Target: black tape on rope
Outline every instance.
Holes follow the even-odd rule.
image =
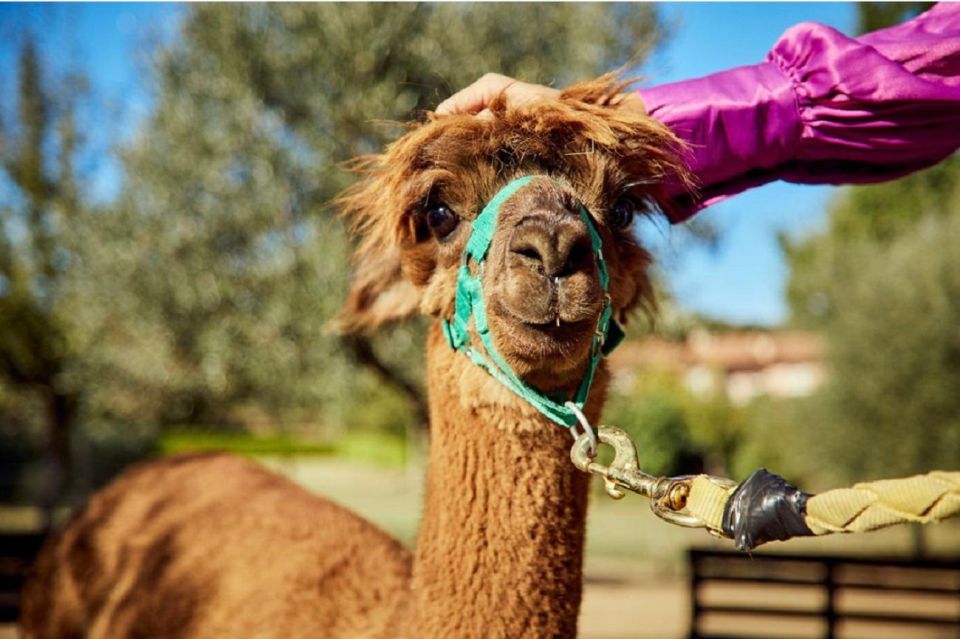
[[[738,486],[727,502],[723,516],[723,532],[733,539],[738,550],[748,551],[766,542],[777,540],[786,540],[794,537],[815,535],[804,522],[808,494],[802,492],[779,476],[761,468],[757,470],[745,481]]]

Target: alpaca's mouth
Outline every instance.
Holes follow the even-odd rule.
[[[587,319],[571,321],[563,320],[558,313],[553,321],[541,322],[523,322],[527,327],[550,338],[557,339],[569,338],[574,339],[585,335],[591,333],[591,327],[596,324],[596,320]]]
[[[500,298],[495,298],[494,307],[497,314],[507,320],[514,326],[538,335],[545,339],[564,341],[584,339],[590,337],[597,322],[599,310],[591,309],[587,312],[580,308],[576,314],[566,312],[553,304],[543,312],[539,313],[519,312],[513,309]]]
[[[541,374],[557,375],[558,382],[569,376],[579,378],[589,354],[591,342],[598,320],[598,312],[586,318],[567,321],[563,319],[564,314],[554,311],[539,316],[553,316],[547,321],[531,321],[527,318],[521,317],[500,299],[493,299],[491,306],[492,315],[499,320],[494,322],[498,330],[506,339],[500,340],[504,354],[511,360],[516,372],[522,376]]]
[[[589,352],[589,347],[597,320],[581,320],[576,322],[560,322],[559,327],[556,323],[536,324],[526,324],[525,328],[529,339],[536,344],[537,348],[517,353],[517,357],[526,361],[532,368],[536,368],[538,364],[554,370],[566,368],[570,366],[579,371]]]

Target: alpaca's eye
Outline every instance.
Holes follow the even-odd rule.
[[[614,204],[609,213],[608,218],[608,223],[612,228],[620,230],[625,229],[630,226],[635,216],[643,211],[643,206],[632,196],[626,195],[620,197]]]
[[[430,203],[425,211],[426,223],[432,234],[438,239],[443,239],[450,235],[456,228],[459,222],[458,216],[446,205],[442,203]]]

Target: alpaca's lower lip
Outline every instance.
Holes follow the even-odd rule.
[[[508,317],[528,328],[553,335],[566,335],[592,331],[596,318],[592,317],[570,321],[562,318],[562,313],[555,311],[548,314],[549,319],[538,321],[524,317],[510,308],[500,300],[496,300],[495,304],[500,314]]]
[[[555,334],[560,333],[582,333],[588,331],[593,321],[589,319],[574,321],[564,321],[558,317],[553,320],[545,322],[523,322],[530,328],[547,333]]]
[[[568,353],[578,345],[583,344],[593,333],[595,321],[593,318],[571,322],[560,321],[559,326],[556,321],[541,323],[522,322],[522,326],[527,337],[537,345],[535,351],[542,355],[549,351],[554,351],[562,353]]]
[[[569,384],[575,384],[582,374],[589,352],[590,339],[594,332],[597,317],[590,317],[571,322],[561,320],[558,327],[555,313],[549,321],[533,322],[523,318],[497,298],[492,298],[487,310],[491,317],[496,316],[502,324],[502,328],[510,331],[508,343],[501,345],[501,353],[509,362],[515,373],[528,382],[543,390],[566,389]],[[536,318],[550,317],[550,313],[545,313]]]

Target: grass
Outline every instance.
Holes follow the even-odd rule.
[[[226,451],[249,456],[268,455],[330,455],[335,451],[332,443],[307,441],[285,435],[273,436],[259,436],[243,433],[218,432],[196,429],[179,429],[162,434],[157,444],[158,452],[163,455],[169,455],[190,452]]]
[[[334,440],[328,441],[309,440],[288,435],[261,436],[244,433],[219,432],[200,428],[187,427],[168,431],[161,436],[157,444],[157,452],[162,455],[169,455],[188,452],[224,451],[254,457],[266,456],[285,457],[301,456],[305,457],[330,456],[392,468],[403,467],[406,462],[406,445],[402,438],[382,434],[359,431],[348,432]]]

